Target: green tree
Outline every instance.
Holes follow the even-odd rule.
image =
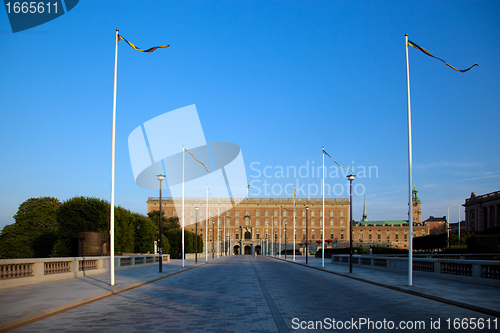
[[[53,256],[78,256],[78,232],[109,232],[110,208],[109,203],[101,199],[85,197],[74,197],[62,203],[57,214],[57,218],[59,226],[58,230],[59,238],[54,249]]]
[[[173,229],[168,232],[167,237],[170,248],[169,252],[171,259],[182,259],[182,229]],[[198,253],[203,253],[203,241],[201,236],[191,232],[187,230],[184,230],[184,247],[185,253],[195,253],[195,240],[197,235],[198,241]],[[164,246],[164,253],[168,253],[167,252]]]
[[[153,253],[154,249],[154,242],[156,239],[157,227],[152,220],[152,219],[136,213],[133,214],[134,238],[134,252],[139,253],[146,253],[148,252]],[[166,237],[163,243],[164,252],[168,254],[168,251],[165,251],[165,245]]]
[[[51,197],[41,197],[37,198],[31,198],[22,203],[14,217],[15,223],[4,227],[0,236],[0,258],[5,259],[14,258],[48,257],[52,251],[57,238],[57,228],[58,224],[57,219],[57,212],[61,204],[58,199]]]

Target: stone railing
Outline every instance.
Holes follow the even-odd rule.
[[[480,284],[500,286],[500,261],[475,260],[441,259],[417,258],[413,258],[412,266],[414,274],[442,279],[466,281]],[[363,267],[371,267],[377,269],[384,269],[404,272],[408,272],[408,258],[353,255],[353,265],[359,265]],[[349,264],[349,255],[332,255],[331,263]]]
[[[57,280],[105,273],[110,272],[110,256],[105,257],[76,257],[54,258],[7,259],[0,260],[0,289]],[[115,271],[155,265],[159,262],[159,255],[128,255],[126,256],[115,256]],[[167,254],[163,256],[163,263],[170,263],[170,255]]]

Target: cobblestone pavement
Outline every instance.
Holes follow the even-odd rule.
[[[466,332],[499,332],[491,326],[500,324],[500,320],[468,310],[369,284],[313,269],[261,256],[256,259],[252,256],[231,256],[208,264],[78,308],[48,318],[17,329],[11,332],[217,332],[318,332],[320,327],[317,321],[322,322],[323,331],[336,332],[391,332],[391,320],[396,330],[403,320],[407,326],[415,325],[413,331],[424,332],[439,331],[430,327],[440,321],[441,331]],[[453,329],[454,318],[471,322],[470,318],[489,320],[490,327],[472,330]],[[371,321],[373,328],[366,325],[360,326],[360,318]],[[447,319],[451,319],[451,330],[447,329]],[[352,322],[358,323],[351,329]]]

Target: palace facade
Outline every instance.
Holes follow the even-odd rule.
[[[500,191],[497,191],[478,196],[472,191],[470,198],[466,199],[464,206],[465,208],[465,217],[466,231],[482,231],[489,228],[500,226]]]
[[[321,198],[314,199],[297,198],[295,207],[296,213],[294,229],[294,202],[292,198],[250,198],[243,200],[236,206],[224,212],[217,213],[218,207],[226,207],[231,204],[230,199],[215,198],[209,201],[207,214],[206,198],[185,198],[185,229],[200,234],[209,253],[252,254],[256,251],[260,254],[274,254],[286,249],[291,250],[295,242],[295,249],[303,251],[307,239],[311,252],[320,247],[323,233],[323,214]],[[382,246],[402,248],[408,248],[408,221],[367,221],[366,216],[366,204],[363,220],[353,225],[353,241],[356,246]],[[349,245],[349,198],[327,198],[325,202],[325,239],[327,247]],[[178,216],[181,224],[181,212],[177,210],[174,202],[179,202],[180,198],[162,197],[162,209],[167,217]],[[429,228],[414,222],[414,237],[429,235]],[[159,197],[148,197],[148,212],[159,210]],[[420,202],[417,195],[418,204],[413,203],[415,222],[416,211],[420,211]]]

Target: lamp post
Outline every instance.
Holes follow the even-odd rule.
[[[160,182],[160,196],[159,215],[159,253],[160,257],[159,264],[159,273],[162,273],[162,180],[163,182],[165,176],[161,174],[157,175],[158,179]]]
[[[285,259],[287,259],[287,221],[284,222],[285,230]]]
[[[214,241],[215,235],[214,236],[215,229],[214,231],[215,226],[214,225],[214,221],[210,221],[212,222],[212,259],[214,259],[214,254],[215,256],[214,249]]]
[[[306,211],[306,264],[308,264],[308,213],[309,207],[307,206],[305,207]]]
[[[349,238],[350,246],[349,272],[352,273],[352,260],[353,252],[352,233],[352,226],[353,222],[352,213],[352,182],[354,179],[355,175],[351,174],[347,176],[347,177],[350,182],[350,213],[349,217],[350,217],[349,229],[350,234]]]
[[[195,263],[197,263],[198,244],[198,240],[197,236],[198,236],[197,230],[198,218],[198,207],[195,208],[196,212],[196,218],[195,231],[196,235],[195,242]]]

